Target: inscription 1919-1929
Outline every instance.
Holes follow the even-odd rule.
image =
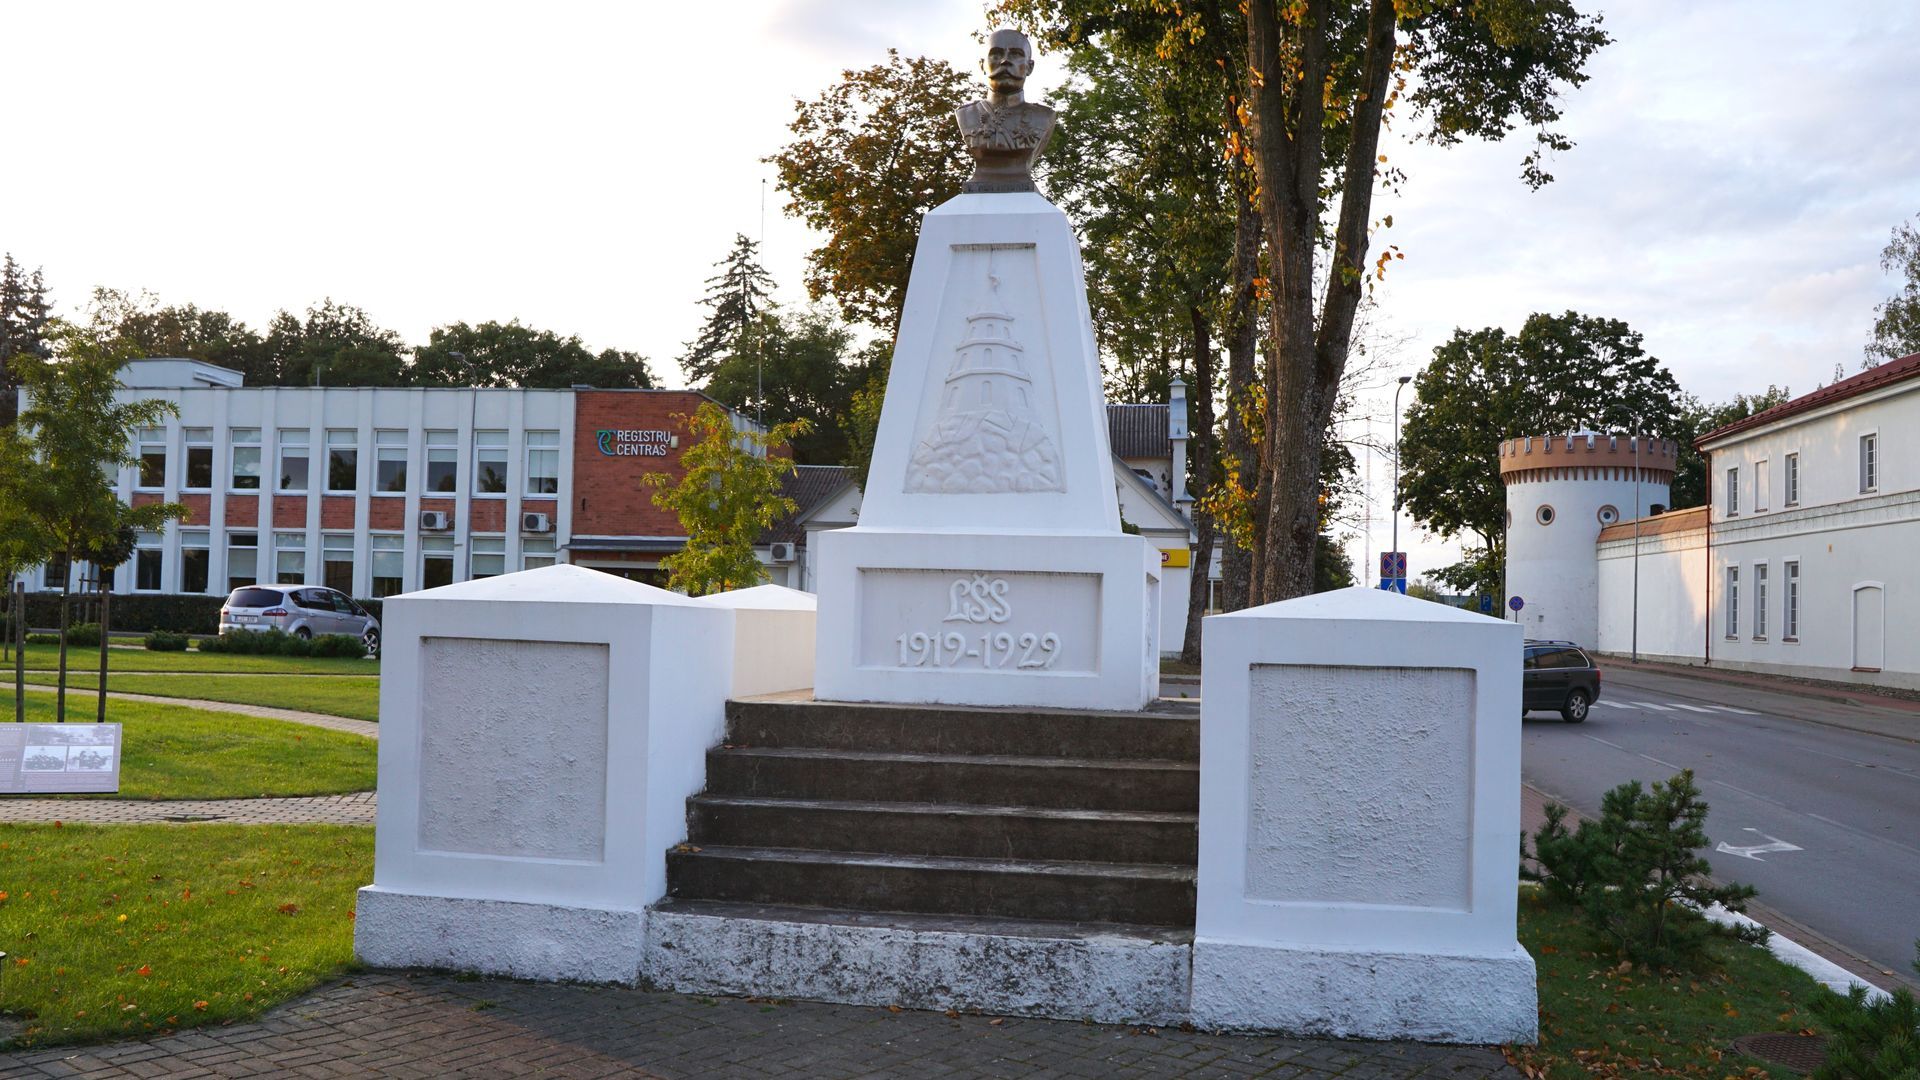
[[[1099,635],[1099,575],[953,568],[946,570],[863,569],[860,593],[868,612],[861,631],[860,662],[863,666],[897,670],[1023,674],[1089,673],[1098,669]]]
[[[942,623],[965,623],[982,627],[978,634],[954,629],[904,632],[896,636],[900,666],[945,668],[977,665],[984,669],[1047,670],[1060,655],[1062,641],[1057,631],[1014,631],[993,628],[1003,626],[1013,617],[1010,582],[1005,578],[975,574],[954,579],[948,589],[949,608]]]

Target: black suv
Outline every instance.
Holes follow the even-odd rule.
[[[1601,673],[1584,651],[1569,641],[1526,640],[1523,668],[1523,713],[1534,710],[1558,711],[1568,723],[1579,723],[1586,720],[1591,704],[1599,698]]]

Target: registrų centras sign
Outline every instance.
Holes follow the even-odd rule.
[[[618,457],[664,457],[677,440],[666,430],[615,429],[597,430],[597,443],[599,451],[605,456]]]

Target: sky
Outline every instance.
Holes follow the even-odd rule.
[[[765,158],[786,142],[795,99],[815,97],[845,69],[881,63],[889,47],[974,69],[985,18],[978,0],[747,0],[714,6],[618,3],[0,3],[9,38],[9,121],[0,156],[0,249],[44,270],[58,309],[71,314],[98,284],[229,311],[253,326],[326,297],[358,305],[415,343],[437,324],[512,319],[649,355],[656,373],[677,386],[675,359],[701,323],[703,282],[738,232],[759,238],[784,303],[804,303],[803,260],[820,239],[786,214]],[[1920,79],[1913,76],[1920,7],[1909,0],[1578,0],[1616,39],[1590,64],[1591,81],[1567,95],[1560,129],[1578,144],[1549,163],[1556,182],[1532,193],[1517,178],[1531,137],[1443,148],[1389,140],[1384,150],[1410,179],[1374,204],[1395,225],[1375,238],[1405,251],[1378,292],[1379,374],[1347,428],[1390,446],[1393,376],[1414,373],[1455,328],[1517,327],[1530,312],[1571,310],[1627,320],[1688,390],[1711,402],[1777,384],[1803,393],[1860,364],[1875,305],[1897,288],[1877,262],[1893,226],[1920,213]],[[1370,534],[1350,545],[1356,564],[1388,547],[1390,455],[1361,454],[1372,488]],[[1454,546],[1401,522],[1414,577],[1454,558]],[[1044,55],[1029,88],[1043,102],[1060,69]]]

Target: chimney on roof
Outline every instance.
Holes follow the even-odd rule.
[[[1170,384],[1169,419],[1169,436],[1172,448],[1171,500],[1183,515],[1191,519],[1193,499],[1186,489],[1188,424],[1186,385],[1177,375]]]

